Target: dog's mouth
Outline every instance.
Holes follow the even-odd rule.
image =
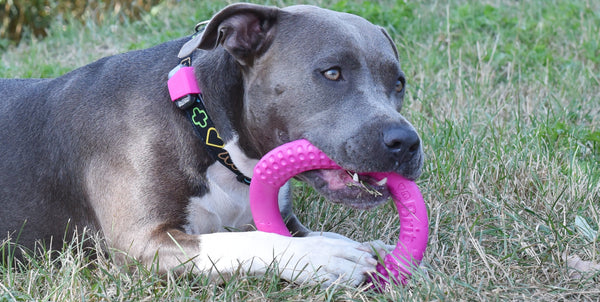
[[[325,169],[315,170],[307,171],[296,176],[299,179],[314,187],[319,193],[332,202],[344,204],[357,209],[368,209],[381,204],[389,200],[391,194],[388,189],[386,178],[378,180],[366,174],[358,173],[351,171],[339,169],[335,170]]]

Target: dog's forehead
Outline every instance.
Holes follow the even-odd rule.
[[[303,44],[301,48],[307,51],[320,51],[326,48],[344,49],[353,52],[359,52],[365,54],[370,54],[380,57],[384,57],[395,60],[395,54],[393,46],[380,27],[359,16],[347,13],[339,12],[308,5],[297,5],[284,8],[283,11],[289,14],[288,18],[284,18],[289,21],[279,25],[282,32],[286,32],[289,37]]]

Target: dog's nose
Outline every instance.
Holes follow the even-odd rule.
[[[383,136],[383,141],[385,145],[392,154],[401,162],[409,160],[419,151],[420,147],[420,139],[417,133],[413,129],[406,127],[395,127],[384,131]]]

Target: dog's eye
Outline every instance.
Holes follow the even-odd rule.
[[[401,78],[399,78],[396,83],[395,86],[395,91],[399,93],[403,91],[404,87],[404,80]]]
[[[334,81],[338,81],[342,78],[341,75],[341,70],[339,67],[335,67],[330,69],[329,69],[322,72],[323,75],[329,80]]]

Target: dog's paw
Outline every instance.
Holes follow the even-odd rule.
[[[345,240],[350,242],[354,242],[355,241],[343,235],[333,232],[314,232],[314,231],[309,233],[304,237],[325,237],[334,239],[338,239]]]
[[[385,257],[385,255],[392,253],[396,246],[392,245],[389,245],[380,240],[373,240],[375,241],[371,241],[362,243],[365,249],[366,248],[370,249],[377,257],[381,259],[381,258]]]
[[[287,244],[281,245],[284,249],[280,251],[278,259],[279,270],[282,278],[292,282],[313,284],[318,283],[324,286],[328,286],[335,282],[356,286],[360,285],[365,281],[368,274],[375,272],[377,262],[374,251],[371,246],[359,243],[345,238],[333,238],[325,236],[310,236],[299,238],[287,238]]]
[[[374,241],[363,242],[362,244],[364,249],[368,249],[376,254],[383,254],[383,255],[391,253],[395,248],[397,246],[387,244],[380,240],[372,240]],[[355,241],[347,237],[337,233],[333,232],[311,232],[306,235],[306,237],[319,237],[319,236],[336,239],[345,240],[351,242],[355,242]]]

